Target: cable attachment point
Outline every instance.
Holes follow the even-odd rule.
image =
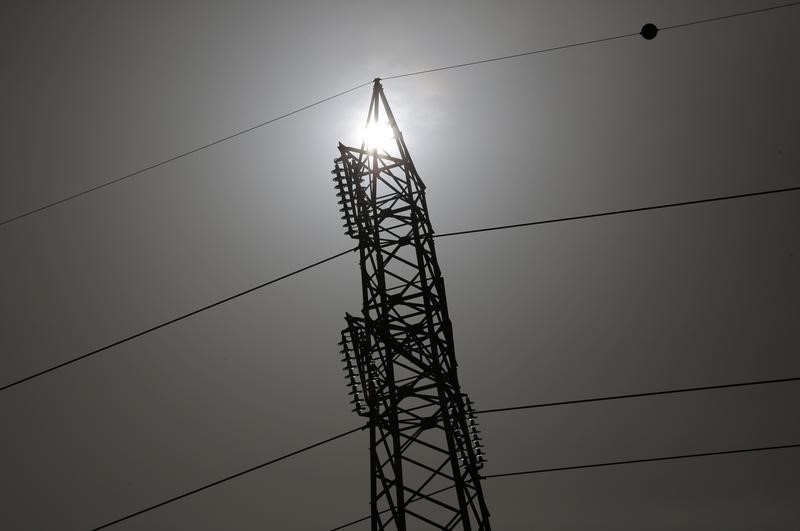
[[[658,33],[659,29],[656,25],[651,23],[646,23],[641,29],[640,34],[643,38],[647,40],[651,40],[655,38]]]

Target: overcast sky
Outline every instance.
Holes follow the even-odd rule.
[[[646,21],[663,26],[781,3],[758,1],[632,1],[4,2],[0,31],[2,48],[0,218],[5,219],[201,145],[363,82],[382,76],[638,31]],[[639,37],[384,82],[386,93],[427,190],[431,219],[439,232],[793,186],[800,184],[800,6],[663,32],[650,42]],[[800,193],[794,193],[437,240],[463,388],[481,408],[800,375]],[[360,424],[349,408],[336,344],[345,312],[360,311],[360,279],[355,256],[350,255],[0,394],[0,528],[12,530],[85,530]],[[354,245],[341,231],[330,171],[338,140],[355,143],[369,103],[369,86],[338,99],[102,190],[0,227],[0,384],[14,381]],[[483,487],[496,530],[784,530],[800,528],[800,450],[777,451],[488,480]],[[489,473],[800,442],[799,384],[785,384],[481,416]],[[327,530],[369,512],[368,435],[361,432],[115,526],[113,530]]]

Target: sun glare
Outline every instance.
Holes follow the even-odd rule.
[[[381,121],[370,121],[364,130],[363,139],[366,148],[370,150],[387,151],[394,145],[394,137],[392,129],[389,123]]]

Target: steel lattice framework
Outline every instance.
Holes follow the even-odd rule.
[[[358,241],[362,281],[363,308],[361,318],[347,314],[341,342],[344,369],[355,413],[367,418],[370,436],[371,518],[373,530],[445,529],[490,530],[489,515],[482,492],[479,471],[485,460],[471,403],[459,385],[443,279],[437,261],[423,183],[416,170],[383,91],[379,78],[375,80],[366,126],[384,123],[392,138],[390,147],[378,150],[363,144],[358,148],[339,144],[333,174],[346,234]]]

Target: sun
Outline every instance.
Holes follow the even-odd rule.
[[[389,150],[395,144],[394,139],[395,139],[393,131],[389,123],[384,121],[378,121],[370,120],[367,124],[363,132],[363,141],[366,148],[371,151],[376,150],[380,152]]]

